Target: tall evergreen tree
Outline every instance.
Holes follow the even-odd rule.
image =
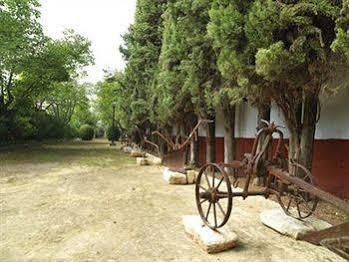
[[[248,32],[248,37],[252,44],[260,48],[256,55],[256,72],[269,82],[268,89],[272,98],[281,109],[291,134],[289,152],[289,158],[298,160],[310,170],[312,166],[312,156],[316,123],[319,112],[319,95],[324,90],[328,83],[348,66],[348,18],[347,9],[343,8],[344,1],[319,0],[315,1],[286,1],[256,0],[249,14],[250,26]]]
[[[157,82],[158,92],[160,95],[157,100],[159,104],[160,112],[165,113],[163,120],[168,119],[173,123],[180,121],[185,122],[189,119],[195,119],[194,115],[200,118],[214,118],[215,114],[214,107],[212,103],[212,94],[214,89],[219,86],[220,76],[216,66],[216,57],[212,47],[212,43],[207,34],[207,27],[209,20],[209,16],[208,12],[211,7],[211,1],[197,1],[173,0],[169,2],[167,11],[165,15],[165,24],[164,39],[162,51],[160,58],[159,72]],[[215,134],[214,123],[208,129],[208,138],[207,157],[208,161],[213,161],[215,156]]]
[[[250,44],[246,35],[246,30],[248,30],[248,13],[253,1],[239,1],[215,0],[210,11],[210,16],[211,20],[208,27],[208,31],[210,36],[213,40],[215,50],[218,56],[217,64],[223,78],[221,85],[215,96],[215,105],[221,107],[224,115],[225,129],[225,162],[231,162],[234,158],[234,142],[235,112],[236,105],[242,102],[243,98],[248,98],[250,103],[257,106],[259,112],[258,119],[270,120],[270,100],[264,92],[266,81],[255,73],[255,54],[257,51],[257,47]],[[261,121],[258,121],[259,126]]]
[[[140,130],[144,130],[149,124],[149,92],[157,66],[162,43],[162,15],[166,7],[167,0],[138,0],[137,4],[134,24],[129,29],[128,33],[124,35],[125,45],[119,48],[127,62],[127,66],[125,70],[124,78],[121,85],[123,89],[120,95],[124,96],[124,118],[123,125],[130,130],[137,126]]]

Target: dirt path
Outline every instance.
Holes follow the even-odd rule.
[[[193,191],[194,186],[169,186],[162,181],[161,167],[136,167],[135,161],[116,149],[111,149],[105,144],[73,144],[69,145],[38,146],[34,148],[13,148],[0,151],[1,166],[0,175],[0,261],[227,261],[343,261],[339,257],[327,250],[304,242],[298,242],[278,234],[262,225],[259,220],[259,215],[262,210],[272,207],[274,203],[258,198],[252,198],[243,202],[238,200],[234,202],[233,214],[227,226],[236,232],[240,238],[239,247],[233,250],[215,255],[208,255],[202,251],[185,235],[181,221],[181,215],[196,214]]]

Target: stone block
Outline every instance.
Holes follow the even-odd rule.
[[[280,207],[275,209],[267,210],[261,213],[260,218],[262,223],[272,229],[284,235],[291,237],[295,239],[299,239],[303,235],[307,233],[317,231],[331,227],[331,224],[313,217],[310,217],[304,220],[299,220],[289,216],[288,217]]]
[[[215,231],[204,225],[204,224],[199,216],[183,216],[182,218],[185,230],[189,237],[193,239],[202,249],[211,254],[221,252],[235,247],[237,243],[238,239],[237,235],[226,228],[219,229]]]
[[[162,163],[162,159],[151,154],[147,153],[146,156],[148,160],[148,163],[151,165],[161,165]]]
[[[196,179],[198,175],[198,171],[194,170],[188,170],[187,173],[187,180],[188,184],[194,184],[196,181]]]
[[[128,146],[126,146],[122,148],[123,152],[126,153],[131,153],[132,152],[132,148]]]
[[[137,165],[142,166],[144,166],[149,165],[148,161],[149,160],[143,157],[137,157],[136,160]]]
[[[146,155],[144,153],[138,150],[132,150],[130,154],[132,158],[133,157],[143,157]]]
[[[172,171],[168,168],[164,168],[163,175],[164,180],[168,183],[174,185],[183,185],[187,184],[187,179],[186,175],[181,173]]]

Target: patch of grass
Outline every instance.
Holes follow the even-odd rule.
[[[63,164],[72,164],[76,163],[89,166],[116,167],[123,165],[133,164],[134,160],[117,148],[108,147],[110,145],[106,142],[97,141],[92,143],[80,142],[75,141],[73,142],[64,142],[33,144],[13,146],[0,149],[0,158],[3,165],[20,164],[58,163]]]

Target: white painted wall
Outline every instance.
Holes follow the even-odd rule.
[[[321,102],[322,106],[321,112],[320,119],[317,125],[316,136],[317,139],[349,139],[349,87],[340,91],[337,95],[330,97],[323,97]]]
[[[202,126],[200,126],[198,131],[199,137],[206,137],[206,131],[204,127]]]
[[[216,113],[216,128],[215,133],[216,131],[216,137],[224,137],[224,116],[222,111],[218,109]]]
[[[236,118],[235,133],[237,138],[254,138],[257,132],[257,109],[251,106],[247,103],[243,103],[238,105],[236,109]],[[278,125],[284,126],[284,122],[282,114],[280,110],[275,106],[273,106],[271,114],[271,119]],[[217,114],[218,114],[217,118],[218,120],[216,124],[216,137],[224,137],[224,127],[223,116],[222,112],[218,111]],[[286,128],[283,128],[284,133],[286,138],[288,137],[288,132]],[[202,134],[205,135],[205,133]]]
[[[236,115],[235,130],[235,134],[237,138],[244,138],[255,137],[255,135],[257,131],[256,126],[257,128],[257,112],[256,108],[252,107],[246,103],[242,103],[236,107]]]
[[[316,136],[315,134],[316,139],[349,139],[349,87],[340,91],[337,95],[326,98],[322,96],[321,103],[322,106],[320,120],[317,125]],[[236,125],[235,129],[237,138],[254,138],[256,133],[257,121],[257,109],[245,103],[243,103],[237,106],[236,119]],[[285,138],[289,138],[289,133],[286,127],[282,112],[276,105],[272,105],[271,116],[271,120],[277,124],[283,126],[282,131],[284,132]],[[216,119],[216,137],[224,137],[224,122],[223,113],[218,109]],[[199,136],[205,137],[206,133],[204,129],[200,127]]]
[[[216,119],[215,126],[216,130],[215,131],[216,137],[224,137],[224,116],[220,109],[217,109],[216,115]],[[206,131],[203,125],[199,129],[199,136],[202,137],[206,137]]]

